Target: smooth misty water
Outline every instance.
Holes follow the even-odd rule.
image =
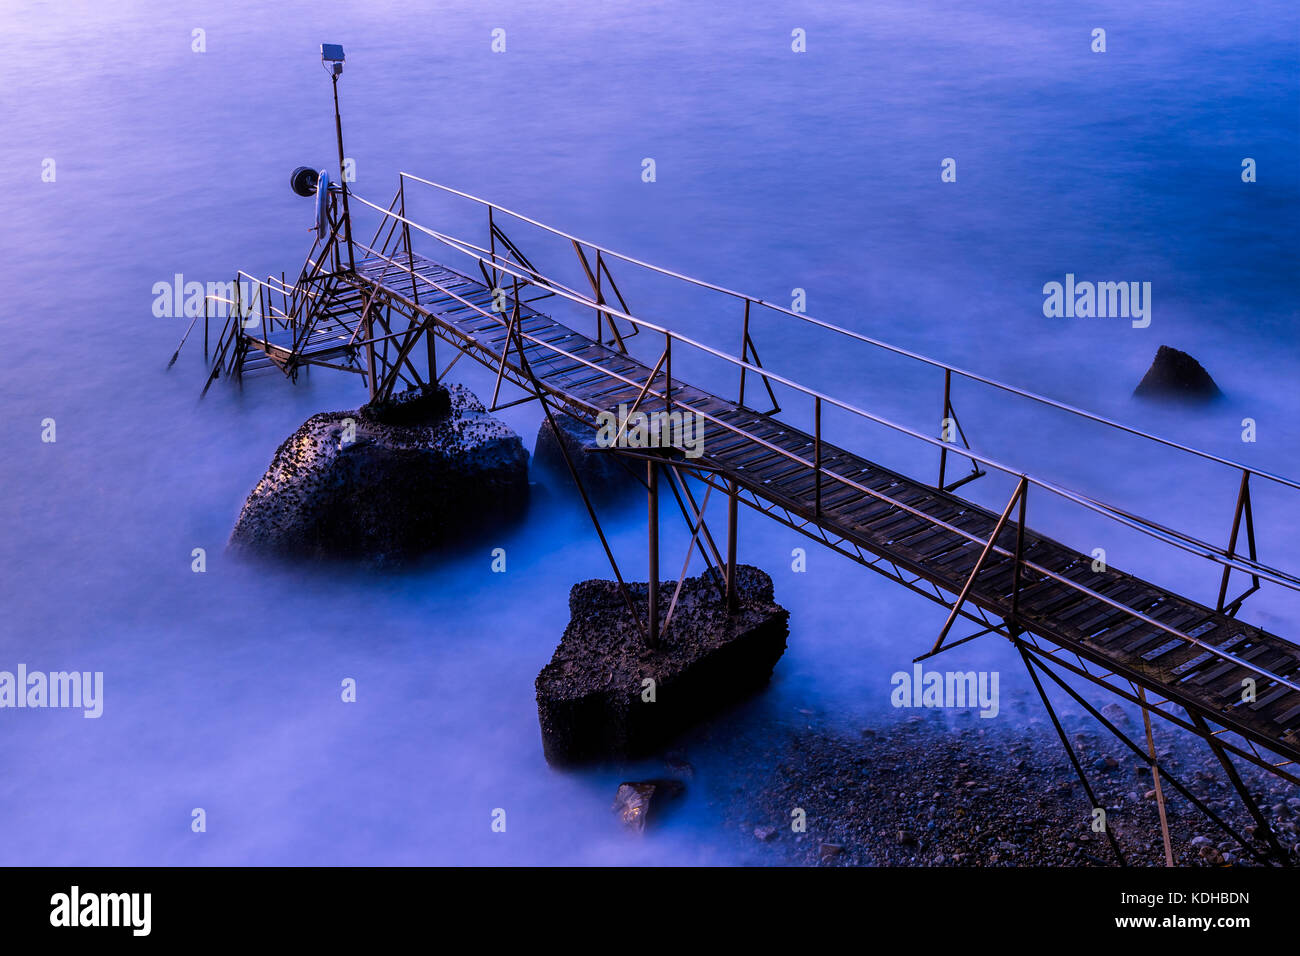
[[[541,759],[531,684],[564,628],[568,585],[606,569],[582,516],[539,507],[523,527],[432,567],[395,576],[250,568],[226,561],[221,550],[239,505],[283,437],[312,412],[358,405],[360,380],[318,372],[295,388],[269,377],[195,401],[202,372],[194,340],[171,372],[163,371],[185,322],[151,316],[154,282],[295,270],[307,249],[308,204],[285,188],[289,168],[333,157],[328,84],[314,60],[321,39],[342,41],[350,58],[342,84],[348,151],[358,162],[357,192],[386,205],[401,168],[480,194],[616,249],[782,303],[804,287],[812,314],[1281,473],[1300,473],[1295,387],[1300,114],[1295,5],[1101,4],[1084,16],[1071,4],[1000,3],[997,10],[908,2],[772,13],[745,6],[461,3],[414,17],[385,2],[322,15],[319,4],[8,4],[0,16],[5,288],[3,402],[2,668],[103,670],[107,702],[99,721],[63,711],[0,711],[0,863],[724,862],[738,859],[698,788],[657,839],[629,842],[608,820],[616,770],[559,775]],[[741,557],[772,572],[779,600],[792,610],[790,648],[768,693],[730,724],[759,733],[810,710],[831,727],[901,719],[888,705],[888,676],[934,640],[941,610],[828,552],[811,550],[806,574],[789,569],[797,535],[744,516]],[[1230,472],[1144,451],[1134,442],[959,385],[958,409],[976,447],[1220,541],[1227,533],[1236,479]],[[808,331],[765,319],[755,334],[768,365],[929,432],[939,412],[939,376],[857,347],[818,348]],[[1138,407],[1127,396],[1162,342],[1197,354],[1231,395],[1223,406],[1196,414]],[[1064,276],[1153,282],[1153,325],[1139,331],[1120,320],[1044,318],[1040,287]],[[1075,514],[1043,507],[1036,522],[1084,550],[1104,543],[1113,562],[1213,598],[1214,571],[1131,537],[1102,538]],[[734,351],[739,313],[690,309],[674,292],[645,289],[632,306]],[[1255,495],[1263,557],[1294,568],[1298,516],[1261,487]],[[1024,686],[1004,643],[967,645],[939,667],[1000,669],[1004,701]],[[831,419],[828,433],[930,473],[934,456],[911,459],[879,432]],[[643,518],[636,509],[609,523],[625,563],[642,567]],[[702,782],[726,785],[727,741],[716,737],[690,753]],[[1297,609],[1287,595],[1252,599],[1251,619],[1281,628]],[[664,573],[676,575],[685,539],[674,525],[665,545]],[[522,407],[503,416],[532,442],[539,413]],[[1010,487],[984,479],[970,492],[999,507]],[[467,384],[490,395],[491,378],[461,362]],[[490,574],[488,550],[506,547],[509,572]],[[940,184],[939,161],[958,158],[958,183]],[[1088,51],[1092,27],[1107,28],[1109,53]],[[507,54],[489,52],[491,28],[507,29]],[[1239,181],[1242,157],[1258,161],[1259,183]],[[807,29],[809,53],[790,53],[792,28]],[[339,703],[342,678],[358,681],[359,702]],[[191,808],[206,808],[208,833],[190,833]],[[494,807],[507,808],[508,834],[489,832]],[[190,572],[192,548],[208,549],[207,573]],[[1258,420],[1259,442],[1239,441],[1245,416]],[[642,158],[656,159],[658,182],[640,182]],[[57,443],[40,442],[43,418],[57,420]],[[206,29],[207,53],[190,52],[193,28]],[[56,160],[57,181],[41,182],[43,159]]]

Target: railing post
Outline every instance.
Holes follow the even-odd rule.
[[[672,338],[671,333],[665,330],[665,372],[666,376],[665,387],[665,407],[667,412],[671,412],[672,406],[672,365],[671,346]]]
[[[951,400],[951,370],[945,367],[944,378],[943,410],[941,417],[941,438],[946,444],[949,440],[948,433],[948,424],[950,416]],[[944,489],[945,482],[947,447],[941,447],[938,484],[940,490]]]
[[[488,210],[489,228],[490,250],[490,257],[492,260],[492,282],[494,290],[497,286],[499,281],[497,275],[495,243],[496,243],[496,230],[494,220],[494,207],[489,204],[487,208]]]
[[[658,644],[659,630],[659,609],[658,605],[659,575],[658,469],[657,461],[647,461],[649,574],[648,575],[648,643],[652,648]]]
[[[266,344],[269,340],[269,331],[268,320],[266,312],[266,297],[264,285],[259,283],[256,300],[258,310],[260,314],[263,337],[263,343]]]
[[[403,236],[408,256],[408,267],[410,272],[412,301],[417,308],[419,304],[418,293],[409,224],[406,215],[404,193],[405,176],[400,176],[399,189],[400,215],[402,219]],[[424,332],[426,339],[426,349],[428,369],[428,380],[430,387],[437,383],[436,354],[436,338],[432,326],[426,324]]]
[[[821,422],[821,396],[815,396],[814,415],[814,422],[815,428],[814,439],[815,501],[815,514],[819,519],[821,515]]]
[[[748,359],[749,327],[750,313],[750,300],[746,297],[743,321],[741,359],[742,363],[746,363]],[[746,375],[747,369],[742,365],[740,372],[740,379],[738,405],[744,406]]]
[[[602,281],[601,272],[602,274],[603,260],[601,250],[597,249],[596,259],[595,280],[595,284],[594,289],[596,301],[599,305],[604,303],[601,287]],[[603,344],[603,327],[602,320],[606,315],[602,312],[598,311],[597,315],[598,321],[598,344]],[[613,325],[613,319],[610,317],[610,324]]]
[[[1239,534],[1241,521],[1249,493],[1249,471],[1243,469],[1234,514],[1226,556],[1230,560],[1235,554],[1235,549]],[[1216,608],[1221,614],[1225,609],[1224,604],[1232,567],[1225,564],[1221,580]]]
[[[1024,533],[1026,525],[1026,512],[1028,483],[1027,476],[1022,475],[1019,490],[1019,506],[1015,563],[1013,574],[1012,619],[1016,618],[1018,613],[1024,545]]]

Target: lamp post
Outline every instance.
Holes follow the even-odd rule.
[[[342,46],[338,44],[321,43],[321,62],[332,78],[340,183],[343,200],[343,209],[345,238],[347,245],[350,270],[355,271],[355,265],[348,199],[348,188],[344,172],[345,163],[338,95],[338,80],[343,70],[345,56]]]

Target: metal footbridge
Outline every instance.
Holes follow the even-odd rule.
[[[1262,562],[1256,554],[1252,489],[1267,485],[1297,507],[1300,483],[1168,440],[750,296],[639,261],[455,189],[403,173],[392,201],[385,206],[334,186],[325,205],[326,222],[294,281],[239,274],[224,294],[210,295],[204,335],[215,339],[203,392],[222,376],[240,381],[255,369],[276,368],[291,379],[312,365],[359,374],[373,400],[439,380],[465,355],[489,368],[495,377],[492,409],[537,400],[548,420],[567,415],[596,431],[600,414],[618,411],[690,415],[703,426],[700,456],[688,457],[680,447],[602,449],[635,468],[649,495],[649,604],[624,597],[646,640],[652,644],[671,621],[673,599],[662,613],[659,582],[658,505],[661,479],[671,491],[692,534],[683,578],[695,548],[715,575],[721,600],[733,600],[738,504],[743,503],[949,609],[945,625],[917,661],[993,632],[1014,642],[1093,803],[1098,803],[1040,679],[1044,677],[1072,697],[1151,766],[1158,791],[1172,785],[1261,860],[1288,861],[1235,767],[1242,761],[1300,783],[1300,646],[1238,618],[1248,598],[1265,585],[1296,593],[1300,577]],[[1010,400],[1045,406],[1233,474],[1237,495],[1226,544],[1212,543],[1055,483],[971,448],[953,407],[955,383],[977,383]],[[752,327],[760,315],[817,329],[828,352],[861,345],[928,367],[943,384],[936,435],[906,426],[764,367]],[[1033,505],[1050,500],[1054,509],[1071,509],[1215,566],[1219,592],[1202,600],[1169,589],[1032,528]],[[1207,741],[1256,822],[1255,839],[1239,834],[1158,763],[1147,715],[1155,714]],[[684,285],[731,311],[740,345],[734,354],[648,320],[631,310],[610,269]],[[822,434],[831,413],[880,430],[938,459],[937,477],[906,475]],[[477,242],[423,225],[407,213],[408,193],[418,190],[460,207],[461,221],[487,220]],[[1073,674],[1143,708],[1148,739],[1136,742],[1076,690]],[[506,229],[536,233],[551,255],[562,254],[573,277],[537,268]],[[1011,489],[1003,507],[985,508],[957,492],[986,475]],[[727,500],[727,539],[721,549],[704,517],[712,493]],[[571,457],[569,466],[621,587],[625,580]],[[711,366],[706,388],[680,378],[680,368]],[[562,310],[594,321],[586,333],[552,315]],[[368,242],[353,234],[354,219],[378,221]],[[958,621],[975,631],[953,638]]]

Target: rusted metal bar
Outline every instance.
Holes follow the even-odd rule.
[[[704,539],[718,568],[722,568],[724,563],[711,533],[708,525],[703,516],[703,507],[697,503],[684,474],[677,465],[666,465],[670,478],[670,485],[676,492],[676,487],[672,480],[674,476],[680,483],[682,491],[690,505],[692,515],[694,519],[699,521],[704,535]],[[709,557],[702,547],[701,552],[712,572],[713,564],[709,562]],[[720,587],[720,596],[725,597],[725,594]],[[706,485],[707,489],[712,490],[712,485]]]
[[[945,368],[944,377],[943,409],[941,419],[941,432],[944,442],[949,441],[950,437],[949,426],[949,422],[951,407],[951,370]],[[945,479],[947,452],[947,447],[941,447],[940,452],[939,476],[937,485],[941,490],[945,485]]]
[[[658,464],[650,460],[647,464],[648,503],[648,638],[647,643],[649,647],[656,647],[659,640],[659,533],[658,510]]]
[[[1286,866],[1290,864],[1289,857],[1280,845],[1268,821],[1265,817],[1228,756],[1223,751],[1213,733],[1211,733],[1203,718],[1197,712],[1187,709],[1188,714],[1220,763],[1234,788],[1256,824],[1256,835],[1262,835],[1271,853],[1280,864]]]
[[[1040,659],[1037,654],[1029,654],[1028,646],[1017,639],[1017,646],[1023,656],[1031,655],[1039,669],[1105,728],[1113,736],[1141,759],[1149,762],[1145,751],[1125,734],[1111,721]],[[1163,779],[1172,785],[1183,798],[1187,800],[1220,829],[1234,839],[1256,862],[1267,863],[1269,858],[1254,848],[1246,838],[1225,821],[1180,781],[1163,767],[1155,764]],[[1199,734],[1194,724],[1186,729]]]
[[[1026,524],[1026,515],[1028,484],[1022,487],[1019,497],[1019,511],[1017,525],[1017,535],[1016,550],[1014,560],[1011,623],[1018,627],[1016,620],[1018,615],[1024,550],[1024,539]]]
[[[1245,518],[1248,543],[1248,553],[1252,561],[1257,560],[1249,482],[1250,472],[1243,468],[1226,555],[1230,558],[1236,556],[1236,547],[1243,517]],[[1224,604],[1232,568],[1226,564],[1223,569],[1216,607],[1218,611],[1234,616],[1244,599],[1259,589],[1260,580],[1258,576],[1252,576],[1252,586],[1232,602]]]
[[[738,483],[732,479],[729,483],[728,508],[728,524],[726,579],[726,599],[729,612],[735,612],[739,606],[736,575],[737,561],[738,511]]]
[[[750,298],[744,298],[744,315],[742,329],[742,342],[739,391],[737,404],[744,407],[746,377],[748,357],[750,309]]]
[[[514,329],[520,314],[520,305],[518,295],[518,282],[517,277],[514,281],[514,305],[509,319],[506,324],[506,338],[503,344],[500,364],[498,368],[491,405],[492,410],[496,408],[507,359]],[[562,439],[560,435],[556,435],[557,441]]]
[[[997,522],[980,556],[965,583],[947,618],[930,653],[935,654],[941,649],[944,640],[956,619],[960,608],[965,602],[977,576],[1001,532],[1013,507],[1021,497],[1028,483],[1023,475],[1021,480]]]
[[[667,634],[689,567],[691,558],[697,543],[700,531],[703,524],[703,509],[707,508],[708,498],[712,490],[711,486],[705,496],[698,522],[692,526],[692,531],[683,565],[672,596],[663,624],[663,632]],[[703,557],[703,547],[701,553]]]
[[[821,430],[821,398],[815,398],[814,403],[814,461],[815,483],[815,499],[814,512],[819,519],[821,515],[822,455]]]
[[[617,344],[621,352],[627,353],[626,346],[612,316],[603,308],[606,304],[600,286],[598,272],[593,272],[582,246],[575,241],[573,247],[595,296],[597,323],[597,333],[596,340],[598,344],[604,344],[603,331],[604,322],[608,320],[613,338],[610,344]]]
[[[1059,720],[1048,696],[1035,670],[1034,662],[1022,646],[1019,648],[1022,658],[1047,712],[1073,767],[1084,788],[1089,800],[1089,806],[1096,809],[1100,804],[1062,725]],[[1122,866],[1128,865],[1108,822],[1104,825],[1104,831],[1115,855]]]
[[[668,357],[666,352],[661,354],[655,365],[651,370],[635,401],[628,411],[626,416],[621,423],[612,443],[612,447],[619,447],[628,424],[652,385],[654,379]]]
[[[1154,741],[1150,714],[1146,699],[1145,689],[1140,685],[1135,685],[1136,691],[1141,701],[1147,747],[1149,757],[1166,861],[1166,867],[1175,866],[1161,778]]]
[[[647,633],[619,568],[611,547],[606,537],[565,442],[557,440],[556,444],[579,493],[600,541],[632,620],[641,635],[643,641],[649,641]],[[516,340],[523,372],[532,384],[550,428],[557,439],[561,435],[546,398],[546,392],[532,370],[516,330]]]
[[[671,350],[672,342],[672,338],[671,334],[665,333],[665,346],[664,350],[665,362],[665,377],[664,398],[666,411],[671,412],[672,408],[672,355]]]

